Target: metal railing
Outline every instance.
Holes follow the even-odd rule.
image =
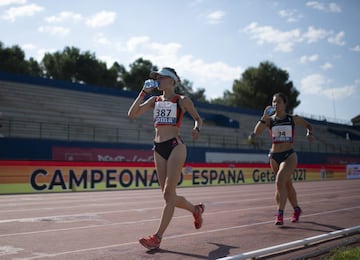
[[[11,119],[1,119],[0,137],[14,137],[48,139],[70,141],[105,142],[114,143],[127,143],[150,144],[153,137],[154,130],[151,126],[147,126],[141,123],[129,124],[119,127],[109,127],[69,123],[69,124],[57,122],[41,122]],[[270,146],[270,141],[267,136],[259,137],[257,142],[250,144],[244,134],[240,135],[239,131],[227,132],[224,134],[221,128],[208,130],[205,128],[201,133],[201,137],[198,141],[193,141],[191,135],[187,134],[182,136],[184,142],[191,146],[201,147],[224,148],[247,149],[268,149]],[[297,151],[306,152],[319,152],[330,153],[353,154],[360,154],[360,141],[347,141],[335,137],[331,139],[310,143],[303,140],[298,140],[295,144]],[[189,131],[187,129],[182,132]]]

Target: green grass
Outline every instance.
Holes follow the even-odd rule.
[[[360,258],[360,246],[355,246],[357,247],[343,247],[332,250],[329,255],[323,258],[320,259],[325,260],[359,260]]]

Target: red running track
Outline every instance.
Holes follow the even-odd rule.
[[[199,231],[194,229],[192,215],[187,211],[176,209],[174,217],[163,239],[160,249],[150,253],[137,242],[139,238],[153,233],[158,225],[163,204],[160,189],[95,192],[81,192],[48,194],[0,195],[0,259],[28,260],[33,259],[127,259],[215,259],[277,245],[354,226],[360,225],[360,180],[335,181],[294,183],[303,212],[299,223],[292,223],[288,220],[293,210],[288,203],[285,211],[286,221],[283,227],[273,226],[276,209],[274,198],[274,184],[246,185],[192,188],[178,188],[178,194],[184,196],[193,203],[205,202],[204,225]]]

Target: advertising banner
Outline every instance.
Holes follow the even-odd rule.
[[[205,156],[206,162],[211,163],[226,163],[230,162],[235,163],[268,163],[269,161],[268,155],[264,153],[255,154],[253,153],[233,153],[213,152],[206,152]]]
[[[20,193],[88,191],[111,190],[159,188],[156,170],[153,163],[141,162],[83,162],[29,161],[0,161],[0,194]],[[183,168],[178,184],[179,187],[192,187],[222,185],[237,185],[271,183],[275,182],[276,177],[267,164],[230,164],[220,163],[216,164],[204,163],[186,163]],[[345,166],[341,165],[337,166],[325,166],[326,172],[325,178],[323,171],[325,165],[298,165],[298,167],[294,172],[292,178],[296,182],[324,180],[347,179]]]
[[[346,175],[348,179],[360,179],[360,164],[350,164],[346,166]]]
[[[153,162],[153,151],[149,149],[150,150],[128,149],[121,149],[99,148],[90,148],[68,147],[63,147],[53,146],[52,149],[52,160],[57,161],[103,161],[110,162],[108,161],[125,162]]]

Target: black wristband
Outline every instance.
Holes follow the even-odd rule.
[[[194,129],[199,133],[200,133],[200,129],[201,128],[197,127]]]
[[[266,124],[266,122],[264,120],[260,119],[259,118],[259,122],[264,123],[262,124]]]

